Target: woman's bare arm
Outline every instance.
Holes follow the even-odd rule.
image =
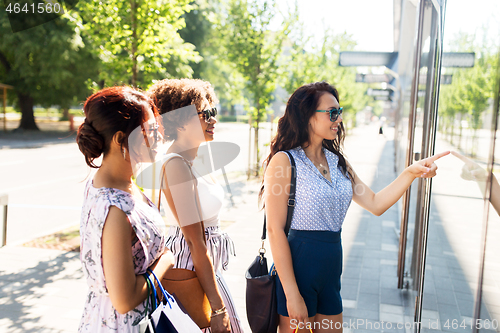
[[[430,178],[436,175],[437,165],[433,162],[450,153],[447,151],[422,160],[414,163],[403,171],[393,182],[377,193],[375,193],[358,177],[350,165],[348,165],[354,175],[353,194],[353,200],[365,209],[377,216],[381,215],[388,209],[398,201],[411,184],[415,178],[421,177],[424,178]]]
[[[264,180],[264,196],[266,212],[267,227],[274,263],[276,268],[287,299],[287,308],[290,319],[295,319],[299,322],[305,322],[308,318],[308,312],[304,301],[299,291],[294,274],[290,248],[287,238],[284,231],[287,217],[288,200],[290,192],[291,168],[290,162],[288,156],[284,153],[279,153],[274,155],[266,169]]]
[[[205,234],[201,224],[202,218],[195,191],[197,191],[196,182],[189,168],[183,160],[179,158],[169,160],[165,168],[165,184],[162,185],[162,190],[171,210],[178,221],[185,239],[189,247],[194,267],[201,285],[205,292],[213,310],[218,310],[225,306],[217,286],[214,269],[208,253],[205,241]],[[229,321],[227,315],[223,316],[215,316],[216,320],[212,320],[212,331],[224,332],[229,330]],[[219,318],[222,319],[222,323],[218,322]],[[220,325],[215,328],[214,325]]]
[[[136,275],[134,270],[132,254],[132,239],[133,231],[125,213],[115,206],[111,206],[103,228],[102,237],[102,258],[104,274],[109,296],[114,307],[119,313],[124,314],[133,309],[146,299],[147,295],[147,285],[143,276]],[[168,269],[172,267],[174,262],[172,254],[166,250],[163,255],[150,267],[158,277],[162,278]]]

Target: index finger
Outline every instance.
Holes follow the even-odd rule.
[[[427,159],[432,163],[440,158],[441,158],[451,153],[449,152],[451,151],[444,151],[446,152],[439,153],[432,156]]]
[[[459,153],[455,151],[452,151],[451,154],[456,157],[458,158],[465,163],[469,163],[472,161],[470,160],[466,157]]]

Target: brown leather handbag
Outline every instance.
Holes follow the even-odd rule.
[[[165,289],[175,297],[182,305],[193,321],[201,328],[205,328],[210,327],[210,319],[212,310],[207,297],[198,279],[195,271],[184,269],[169,269],[161,282]]]
[[[212,310],[210,304],[197,276],[196,272],[188,269],[173,268],[167,271],[161,282],[164,288],[176,298],[191,318],[201,329],[210,327]],[[165,172],[165,166],[163,164],[158,205],[158,209],[160,209],[161,195],[161,187],[163,184],[163,176]],[[201,226],[204,240],[206,244],[204,224],[201,220]],[[199,207],[199,201],[198,192],[195,190],[196,201]],[[192,173],[191,166],[185,159],[179,156],[186,162]]]

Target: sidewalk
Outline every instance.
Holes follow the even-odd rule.
[[[74,142],[76,137],[76,131],[85,118],[75,116],[73,126],[74,131],[70,131],[70,121],[59,121],[57,117],[36,117],[36,123],[40,130],[41,131],[25,131],[15,132],[13,131],[19,127],[20,116],[16,114],[7,114],[14,117],[7,117],[6,126],[8,132],[4,132],[3,113],[0,122],[0,149],[11,148],[37,148],[48,144],[66,142]]]
[[[80,264],[78,253],[8,246],[0,249],[0,332],[76,332],[87,290]],[[344,321],[361,319],[373,321],[404,322],[404,306],[408,306],[408,300],[403,297],[404,293],[397,289],[397,279],[396,275],[398,238],[394,231],[400,221],[396,206],[390,209],[381,217],[374,216],[352,203],[343,228],[344,264],[342,291],[344,302]],[[231,183],[235,206],[222,211],[221,221],[235,222],[225,229],[235,242],[237,257],[231,258],[230,269],[224,275],[234,298],[245,332],[250,332],[246,318],[245,305],[245,270],[258,253],[263,220],[263,213],[257,209],[257,197],[261,181],[246,182],[242,177]],[[376,192],[394,180],[393,162],[394,156],[392,128],[388,128],[384,137],[378,134],[378,127],[367,126],[352,130],[346,141],[345,154],[361,179]],[[382,332],[375,329],[359,330],[355,332]],[[393,328],[390,332],[405,332]],[[267,243],[268,255],[272,257]],[[343,332],[355,331],[348,328]]]

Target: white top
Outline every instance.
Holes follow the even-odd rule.
[[[197,180],[197,188],[201,209],[201,213],[205,228],[219,225],[219,213],[222,207],[224,199],[224,191],[221,185],[212,177],[211,178],[215,181],[213,182],[207,179],[208,175],[204,176],[200,175],[194,167],[190,167]],[[163,205],[167,221],[177,221],[167,203],[162,200]],[[164,164],[174,157],[183,157],[176,153],[169,153],[163,158]]]

